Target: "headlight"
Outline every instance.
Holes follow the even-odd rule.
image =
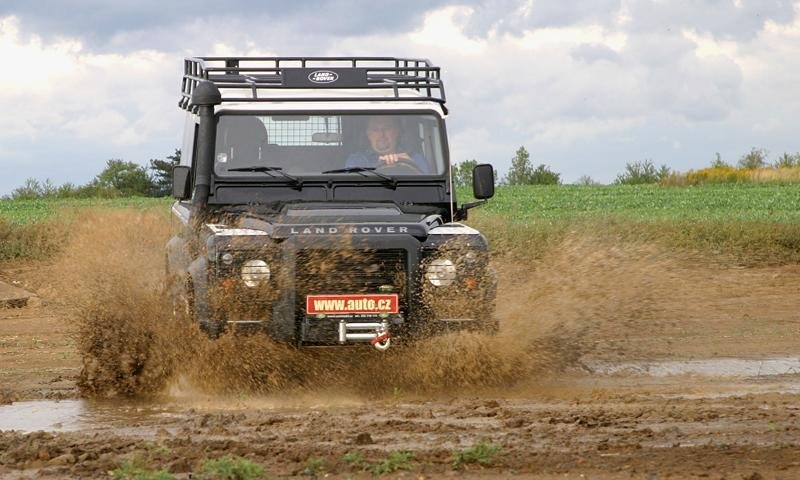
[[[247,287],[254,287],[263,281],[268,281],[271,274],[268,264],[262,260],[248,260],[242,265],[241,276],[242,280]]]
[[[425,277],[435,286],[448,286],[452,284],[456,277],[456,268],[453,262],[447,259],[437,259],[430,262],[425,271]]]
[[[234,257],[231,253],[226,253],[221,256],[221,260],[224,265],[230,265],[233,263]]]

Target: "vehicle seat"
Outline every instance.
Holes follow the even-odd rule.
[[[268,143],[268,133],[262,121],[252,116],[227,116],[223,121],[223,128],[221,132],[221,138],[217,138],[217,153],[228,153],[228,167],[260,165],[260,161],[262,157],[262,150]]]

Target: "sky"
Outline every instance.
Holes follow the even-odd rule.
[[[731,164],[752,148],[765,148],[773,160],[784,152],[800,152],[800,1],[687,0],[488,0],[484,1],[238,0],[226,2],[195,1],[3,0],[0,8],[0,195],[8,194],[28,178],[82,184],[92,179],[110,158],[118,158],[143,164],[171,153],[180,145],[183,113],[177,106],[183,57],[210,55],[275,55],[286,56],[369,55],[424,57],[441,66],[450,112],[447,120],[452,162],[475,158],[506,172],[517,148],[526,146],[535,165],[547,164],[569,184],[585,174],[607,184],[630,162],[648,160],[682,171],[708,166],[717,152]]]

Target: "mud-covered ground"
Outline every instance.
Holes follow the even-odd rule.
[[[270,476],[372,477],[381,464],[400,468],[391,475],[412,477],[635,478],[791,479],[800,477],[800,266],[746,268],[658,250],[646,245],[605,245],[588,238],[573,238],[540,260],[528,263],[501,257],[494,261],[500,276],[498,312],[502,330],[498,336],[455,335],[384,353],[371,351],[291,351],[258,338],[225,338],[213,344],[197,337],[175,339],[175,329],[157,329],[163,319],[158,299],[163,241],[170,231],[163,218],[127,212],[114,214],[148,234],[139,239],[129,230],[103,229],[109,218],[86,218],[86,236],[77,230],[64,257],[45,263],[0,265],[0,279],[17,282],[42,296],[42,304],[0,311],[0,427],[0,478],[99,478],[128,461],[186,478],[207,460],[230,455],[244,457],[264,467]],[[145,336],[157,349],[144,356],[156,362],[143,381],[131,382],[122,377]],[[454,469],[456,454],[481,444],[500,448],[482,457],[486,464],[466,462]],[[109,369],[84,356],[102,344],[114,344],[115,351],[101,353]],[[131,338],[117,345],[111,336],[121,332]],[[143,336],[136,318],[153,330]],[[408,451],[405,462],[388,460]]]

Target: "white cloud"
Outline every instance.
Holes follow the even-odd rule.
[[[22,37],[19,20],[14,17],[0,18],[0,56],[13,69],[0,77],[0,99],[6,112],[0,116],[0,128],[4,137],[21,136],[40,141],[43,135],[68,135],[101,143],[123,144],[140,143],[151,133],[168,126],[168,111],[173,110],[174,88],[168,90],[165,81],[175,75],[177,68],[174,59],[165,53],[152,51],[138,51],[127,54],[96,54],[84,51],[81,41],[65,38],[46,43],[38,36]]]
[[[429,58],[441,68],[448,95],[450,146],[454,161],[470,158],[493,162],[503,172],[517,147],[525,144],[537,162],[552,164],[568,181],[586,173],[600,180],[611,180],[626,162],[646,158],[678,168],[698,168],[718,151],[726,158],[735,158],[753,145],[775,152],[800,150],[795,121],[800,108],[800,20],[797,1],[793,22],[780,2],[764,2],[763,8],[742,1],[738,4],[647,2],[637,0],[576,2],[489,0],[470,6],[467,2],[431,9],[419,21],[409,16],[406,29],[351,29],[337,33],[307,28],[301,15],[265,24],[264,19],[232,14],[213,22],[199,17],[149,28],[120,29],[101,47],[76,37],[40,37],[24,34],[26,26],[14,17],[0,18],[0,53],[6,64],[18,66],[19,74],[0,75],[0,164],[41,152],[64,152],[58,158],[81,157],[83,149],[93,151],[96,158],[126,157],[135,161],[169,152],[176,146],[181,126],[176,100],[183,55],[391,55]],[[139,48],[135,45],[159,45],[159,50]],[[34,176],[39,172],[32,169],[19,175]],[[405,19],[394,18],[393,25],[403,25]],[[348,14],[337,4],[330,8]]]
[[[472,8],[463,6],[449,6],[438,10],[434,11],[425,16],[424,23],[421,29],[408,35],[409,39],[417,44],[451,50],[463,54],[479,54],[485,50],[486,42],[467,37],[457,23],[459,17],[463,18],[472,15],[474,11]]]

